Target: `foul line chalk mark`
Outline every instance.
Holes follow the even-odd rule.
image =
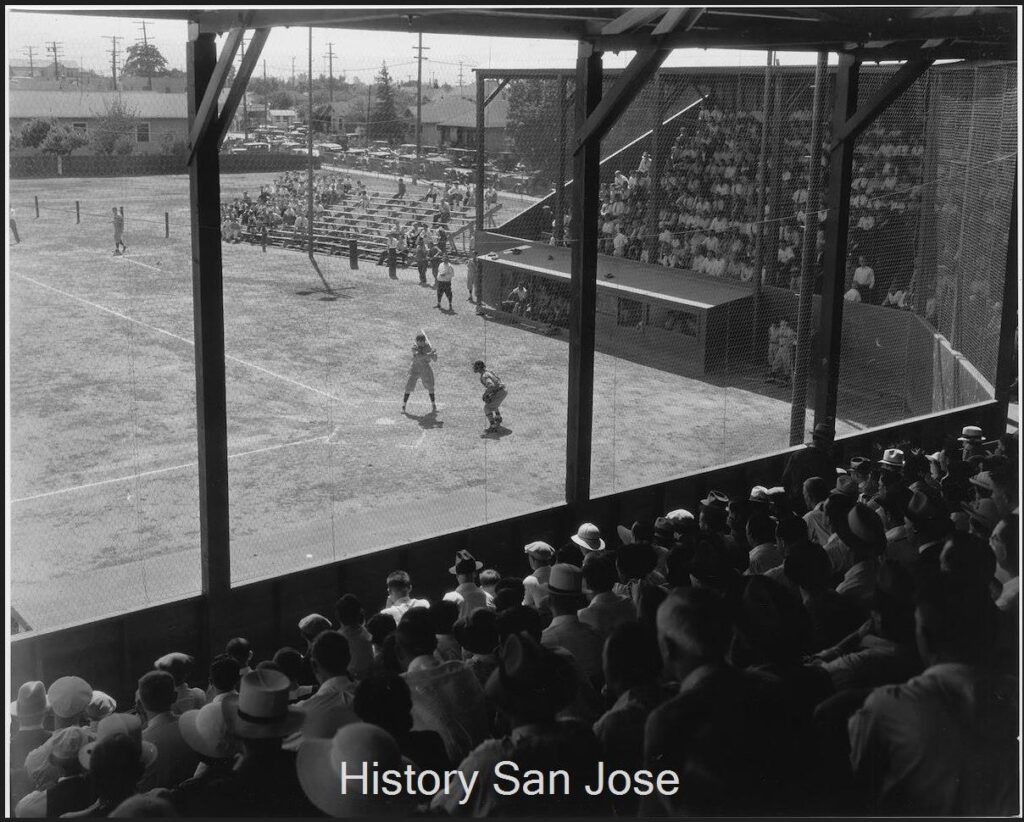
[[[31,283],[41,288],[51,291],[122,319],[184,343],[194,347],[195,341],[124,314],[106,306],[85,299],[71,293],[46,284],[25,275],[15,274],[14,276]],[[226,353],[224,358],[265,374],[274,378],[340,403],[350,407],[356,406],[360,403],[330,393],[269,370],[263,367]]]
[[[196,467],[199,462],[191,462],[186,464],[157,469],[126,476],[108,479],[11,500],[11,504],[20,503],[110,484],[137,480],[143,477],[187,469]],[[229,460],[258,454],[293,446],[308,444],[320,441],[327,440],[326,435],[314,438],[284,443],[229,455]]]

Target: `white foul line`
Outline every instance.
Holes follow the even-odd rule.
[[[108,479],[11,500],[11,504],[25,502],[114,483],[132,481],[143,477],[196,467],[197,461],[185,464],[157,469],[121,477]],[[254,455],[297,445],[308,444],[328,439],[325,435],[314,438],[279,444],[267,447],[229,455],[229,459]]]
[[[124,314],[108,307],[95,303],[70,293],[21,274],[14,274],[19,278],[51,291],[135,324],[185,343],[194,347],[195,341],[165,330]],[[310,386],[288,377],[278,374],[260,366],[225,353],[224,359],[232,361],[303,389],[320,395],[344,405],[352,407],[359,404],[355,401],[334,395],[320,389]]]

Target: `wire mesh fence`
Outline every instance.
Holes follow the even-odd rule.
[[[825,381],[818,328],[828,196],[834,68],[827,72],[819,90],[819,146],[811,146],[814,68],[775,66],[769,57],[764,68],[662,69],[636,95],[601,146],[594,462],[595,488],[610,491],[789,445],[793,404],[804,406],[803,433],[814,426],[813,404]],[[1015,66],[961,64],[933,67],[897,99],[855,142],[847,252],[843,267],[844,313],[836,426],[841,432],[962,405],[992,396],[1016,134]],[[570,72],[489,73],[493,88],[507,81],[508,125],[515,160],[549,192],[535,207],[498,227],[498,233],[559,246],[576,238],[570,217],[573,78]],[[799,341],[809,352],[809,382],[791,386],[798,351],[798,303],[802,280],[814,291],[812,321]],[[858,97],[866,101],[896,73],[896,66],[863,66]],[[646,374],[657,375],[655,392],[631,393]],[[818,183],[818,205],[812,214],[812,172]],[[685,450],[664,447],[680,437],[688,441]],[[604,91],[615,81],[615,72],[606,72]]]

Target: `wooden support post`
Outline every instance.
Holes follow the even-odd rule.
[[[39,202],[38,194],[34,196],[35,208],[35,218],[38,219],[40,215]]]
[[[567,419],[566,500],[571,507],[585,506],[590,496],[596,301],[596,278],[600,169],[600,132],[596,129],[578,145],[573,162],[571,258],[571,294],[569,336],[569,365]],[[602,87],[602,57],[590,44],[580,41],[578,48],[575,89],[576,100],[575,115],[577,137],[600,102]]]
[[[995,399],[998,405],[998,418],[994,421],[999,434],[1006,430],[1009,403],[1011,398],[1013,385],[1017,378],[1017,361],[1019,354],[1016,344],[1017,315],[1019,258],[1018,231],[1018,199],[1017,166],[1015,162],[1013,170],[1013,179],[1003,294],[995,382]]]
[[[821,99],[827,65],[827,52],[819,52],[815,71],[811,122],[808,192],[808,199],[805,208],[805,227],[802,246],[795,371],[793,377],[791,409],[790,446],[803,443],[806,418],[807,386],[811,342],[813,337],[812,318],[813,287],[815,279],[821,170]]]
[[[843,140],[832,153],[830,165],[825,246],[823,262],[823,283],[820,307],[819,336],[823,346],[823,358],[820,381],[815,390],[815,423],[833,423],[836,415],[842,335],[843,301],[845,289],[850,192],[854,151],[854,139]],[[856,110],[859,73],[859,60],[849,55],[844,54],[839,56],[831,133],[839,133]]]
[[[555,245],[563,245],[565,240],[565,195],[567,156],[566,146],[568,139],[566,132],[568,104],[567,95],[567,82],[565,74],[559,74],[560,121],[559,130],[559,156],[558,175],[556,183],[556,201],[555,224],[553,229]]]
[[[200,135],[189,167],[196,382],[200,536],[202,583],[208,621],[205,639],[207,651],[226,640],[219,632],[230,607],[230,523],[228,505],[228,461],[225,369],[223,276],[221,253],[219,163],[215,130],[204,129]],[[217,64],[215,34],[199,34],[198,24],[191,23],[187,48],[188,106],[190,131],[197,131],[197,114]]]
[[[80,224],[81,220],[80,219],[80,201],[76,200],[75,202],[76,216],[76,224]]]
[[[170,235],[169,230],[169,212],[165,212],[165,238],[169,238]]]
[[[474,191],[475,195],[475,210],[474,223],[476,231],[484,231],[484,196],[485,150],[486,146],[485,137],[486,123],[485,114],[487,102],[485,98],[485,75],[479,69],[476,73],[477,98],[476,117],[476,157],[475,166],[477,179]]]

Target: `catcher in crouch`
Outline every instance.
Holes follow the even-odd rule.
[[[507,390],[501,380],[494,372],[487,369],[484,361],[476,361],[473,366],[473,371],[479,374],[480,382],[485,388],[482,398],[484,405],[484,411],[489,424],[484,433],[494,433],[498,431],[503,421],[500,412],[500,405],[507,396]]]
[[[430,363],[437,360],[437,352],[430,344],[422,330],[415,336],[415,343],[412,347],[412,359],[402,404],[402,414],[406,413],[406,404],[418,381],[422,381],[423,386],[427,389],[431,403],[431,413],[436,413],[435,388],[434,374]]]

